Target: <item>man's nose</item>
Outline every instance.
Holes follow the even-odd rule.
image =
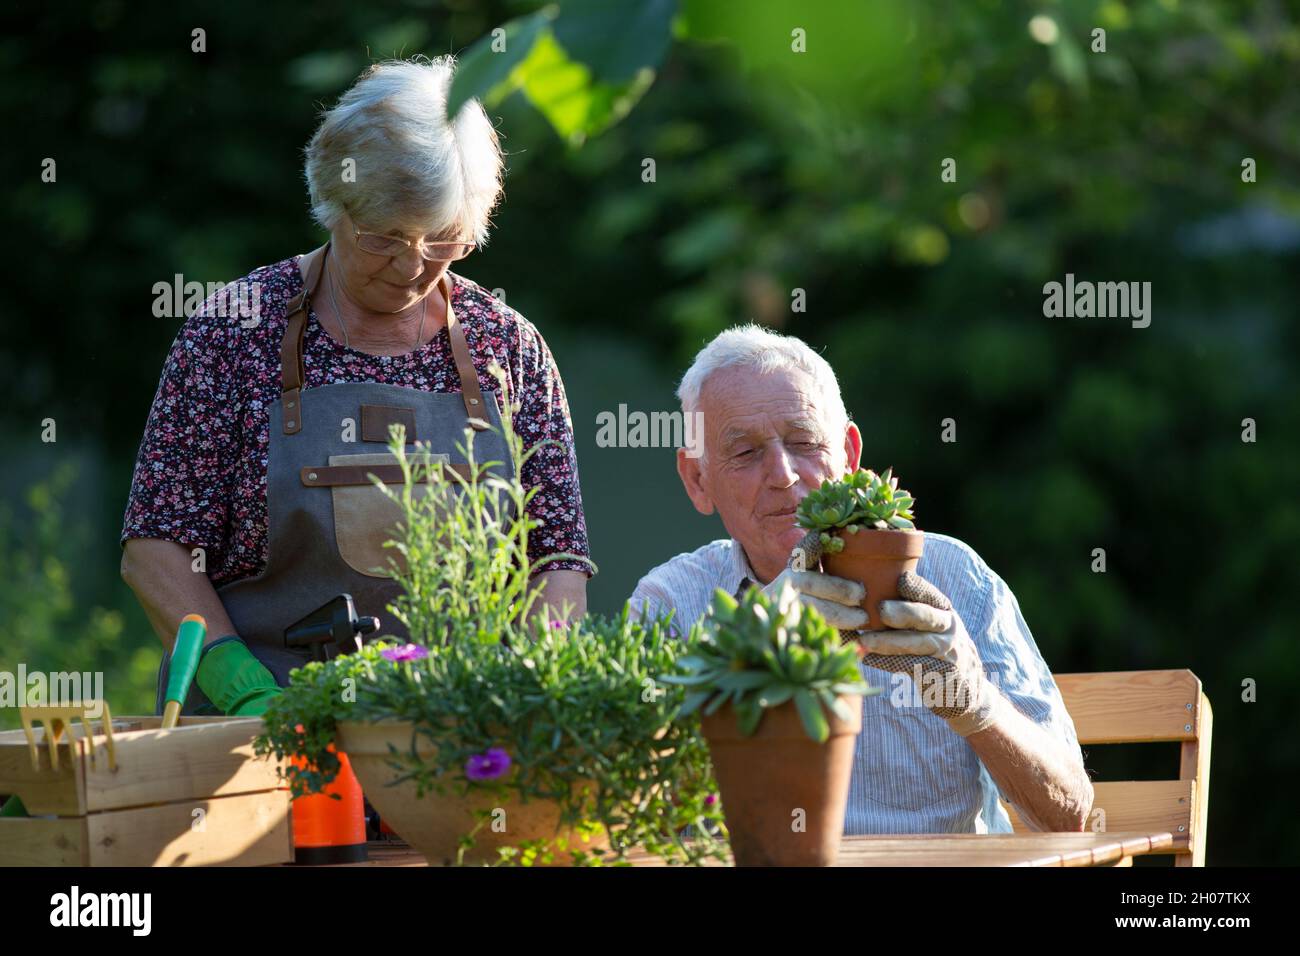
[[[799,480],[799,475],[794,466],[793,460],[782,443],[778,442],[770,445],[767,457],[767,467],[769,482],[772,486],[782,489],[790,487]]]

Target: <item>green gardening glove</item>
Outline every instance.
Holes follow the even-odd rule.
[[[265,712],[272,700],[282,692],[272,674],[253,654],[237,635],[231,634],[220,638],[204,648],[196,676],[197,684],[222,714],[233,716],[258,716]]]

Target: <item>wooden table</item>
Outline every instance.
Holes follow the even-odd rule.
[[[1174,840],[1172,833],[1121,832],[1107,833],[1073,833],[878,835],[844,837],[836,866],[1078,866],[1131,865],[1133,857],[1172,847]],[[370,861],[349,866],[411,867],[427,865],[422,857],[406,844],[394,841],[369,844]],[[664,866],[660,858],[642,855],[631,858],[635,866]]]

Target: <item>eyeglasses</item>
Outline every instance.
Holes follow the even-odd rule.
[[[411,248],[412,242],[406,238],[362,232],[354,226],[353,232],[358,248],[369,254],[392,257],[399,255]],[[469,255],[477,244],[473,242],[455,241],[425,242],[422,238],[419,242],[419,252],[423,259],[433,261],[453,261],[462,259]]]

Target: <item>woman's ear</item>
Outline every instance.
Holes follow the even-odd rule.
[[[688,448],[678,448],[676,456],[678,474],[688,495],[697,511],[703,515],[711,515],[714,511],[714,505],[702,482],[702,465],[703,457],[693,457],[687,454]]]

